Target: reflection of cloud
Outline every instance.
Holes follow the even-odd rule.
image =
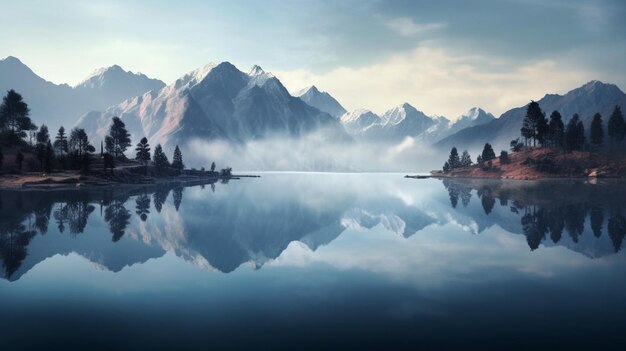
[[[426,23],[422,24],[414,22],[411,18],[405,17],[398,17],[400,18],[395,18],[387,22],[387,26],[397,33],[403,36],[410,36],[423,34],[434,30],[441,29],[447,25],[444,23]]]
[[[382,226],[360,231],[348,230],[331,244],[312,251],[302,243],[296,242],[290,244],[280,256],[268,265],[273,266],[288,266],[305,267],[317,264],[323,264],[344,270],[362,270],[384,275],[394,279],[408,280],[420,286],[435,286],[456,280],[477,279],[470,274],[481,272],[479,279],[489,279],[508,274],[511,270],[521,273],[541,277],[550,277],[561,269],[596,264],[598,263],[562,247],[545,249],[530,253],[524,236],[511,234],[496,226],[484,232],[479,236],[468,235],[455,224],[445,224],[441,226],[431,226],[427,234],[413,236],[407,239],[397,235],[393,235]]]

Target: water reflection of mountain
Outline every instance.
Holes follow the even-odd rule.
[[[497,224],[507,231],[525,235],[530,249],[535,250],[542,244],[546,246],[560,245],[592,257],[599,257],[620,251],[626,231],[626,202],[622,197],[626,192],[626,183],[622,181],[596,181],[592,182],[562,180],[527,182],[478,179],[445,179],[443,183],[448,192],[451,206],[460,214],[469,214],[481,229]],[[470,201],[462,199],[471,198],[474,193],[484,214],[478,213],[477,207],[470,206]]]
[[[594,258],[619,251],[626,231],[625,206],[619,195],[626,193],[622,182],[601,182],[593,185],[580,182],[516,182],[481,180],[457,180],[445,179],[444,186],[447,191],[445,204],[439,201],[437,196],[429,197],[419,204],[411,204],[398,189],[368,189],[368,182],[352,188],[339,188],[313,182],[308,184],[273,182],[242,182],[232,186],[210,184],[210,188],[204,186],[187,189],[175,184],[168,186],[44,192],[0,191],[0,258],[5,279],[16,280],[41,261],[58,254],[65,255],[73,252],[84,257],[103,269],[118,271],[125,267],[159,257],[169,252],[204,268],[230,272],[247,262],[259,267],[269,260],[276,258],[294,241],[300,241],[313,250],[330,243],[347,229],[368,230],[377,226],[407,238],[418,232],[426,233],[429,226],[454,222],[476,233],[496,225],[511,233],[525,234],[530,249],[537,249],[541,245],[560,245]]]

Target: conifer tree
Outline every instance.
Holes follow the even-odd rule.
[[[509,160],[508,152],[504,150],[502,150],[499,157],[500,163],[501,164],[506,164],[510,163],[510,158]]]
[[[145,165],[150,161],[150,146],[146,137],[143,137],[140,141],[136,146],[135,151],[136,151],[136,155],[135,159]]]
[[[447,162],[451,170],[459,167],[460,165],[460,160],[458,152],[456,147],[453,147],[451,150],[448,161]]]
[[[173,155],[172,167],[180,171],[184,170],[184,165],[181,151],[180,150],[178,145],[176,145]]]
[[[122,156],[128,147],[131,146],[131,142],[130,135],[126,129],[124,122],[118,117],[113,117],[111,127],[110,125],[109,134],[105,138],[105,148],[107,152],[113,155],[116,160],[121,156]]]
[[[67,153],[68,153],[69,149],[68,148],[68,142],[64,127],[62,125],[58,130],[55,140],[53,145],[58,154],[63,155]]]
[[[550,120],[548,126],[549,146],[556,148],[563,148],[564,144],[564,140],[565,128],[562,118],[561,114],[557,111],[553,111],[550,116]]]
[[[47,126],[42,124],[37,133],[36,138],[36,145],[35,150],[36,156],[40,163],[41,169],[44,170],[45,162],[46,162],[47,152],[46,148],[48,143],[50,142],[48,129]]]
[[[576,151],[582,150],[585,142],[584,131],[584,127],[580,119],[578,114],[574,114],[571,120],[568,122],[565,134],[565,140],[567,149],[571,151],[578,150]]]
[[[153,160],[156,170],[158,174],[163,174],[170,165],[166,155],[165,155],[160,144],[158,144],[155,148],[153,156]]]
[[[621,142],[624,138],[626,134],[626,124],[620,106],[615,106],[615,107],[610,117],[608,124],[608,135],[610,139],[613,143]]]
[[[3,139],[11,144],[15,144],[25,137],[27,132],[32,129],[33,125],[29,117],[30,110],[20,94],[11,89],[7,93],[3,98],[2,104],[0,104],[0,132],[7,135]]]
[[[494,151],[492,147],[489,143],[486,143],[483,150],[481,156],[482,156],[481,160],[485,162],[496,158],[495,152]]]
[[[593,118],[590,129],[590,136],[591,142],[594,146],[599,147],[603,142],[604,136],[604,132],[602,120],[600,113],[596,113]]]
[[[527,108],[526,116],[524,117],[523,124],[521,131],[522,136],[525,138],[527,143],[532,140],[534,146],[536,146],[536,142],[539,141],[541,142],[545,136],[547,131],[547,124],[545,120],[545,115],[542,111],[538,103],[534,101],[531,101]]]
[[[467,150],[464,150],[461,157],[460,163],[461,167],[467,167],[471,166],[473,162],[472,161],[470,156]]]

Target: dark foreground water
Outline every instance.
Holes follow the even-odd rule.
[[[626,349],[626,257],[621,250],[626,232],[626,182],[607,181],[594,184],[566,181],[527,182],[410,180],[397,175],[338,174],[265,174],[259,179],[245,179],[201,187],[119,188],[103,190],[54,192],[0,192],[0,349],[169,349],[344,349],[448,349]]]

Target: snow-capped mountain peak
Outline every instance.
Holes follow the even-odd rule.
[[[303,101],[309,105],[314,107],[335,117],[339,118],[347,112],[339,102],[327,92],[321,91],[314,85],[303,89],[302,89],[294,93],[293,96],[299,97]]]
[[[256,65],[254,65],[248,74],[250,76],[255,76],[262,75],[266,73],[260,66]]]

